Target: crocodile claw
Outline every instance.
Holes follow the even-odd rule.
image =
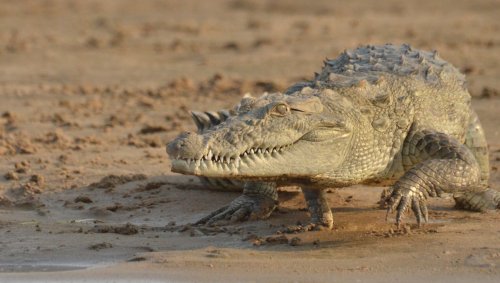
[[[386,221],[390,213],[396,211],[396,223],[398,227],[400,227],[405,214],[410,208],[413,212],[416,218],[417,224],[420,228],[422,221],[428,222],[428,212],[425,195],[413,188],[405,190],[394,190],[390,197],[388,199],[388,207],[386,217]]]
[[[225,221],[229,222],[244,221],[250,219],[264,219],[269,217],[272,212],[276,207],[277,203],[273,199],[259,195],[258,196],[248,195],[242,195],[232,201],[231,203],[216,210],[196,222],[195,225],[205,224],[209,225]]]

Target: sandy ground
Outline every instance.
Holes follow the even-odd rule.
[[[419,48],[439,50],[441,56],[466,73],[474,105],[485,127],[490,147],[492,174],[490,182],[493,188],[500,189],[500,94],[500,3],[496,1],[392,1],[131,1],[0,1],[0,272],[0,282],[42,281],[187,282],[196,281],[219,282],[422,282],[498,282],[500,278],[500,214],[496,212],[482,214],[454,210],[451,198],[431,199],[431,223],[417,230],[412,219],[405,229],[398,231],[376,204],[382,189],[359,186],[331,191],[329,198],[334,211],[335,227],[332,231],[296,232],[297,224],[308,222],[304,199],[296,190],[281,191],[279,211],[264,221],[254,221],[219,227],[194,227],[187,225],[238,196],[238,192],[216,192],[203,187],[194,177],[172,174],[163,145],[181,131],[195,129],[187,110],[215,110],[232,106],[245,93],[283,90],[289,83],[310,77],[319,70],[325,57],[333,58],[344,49],[362,44],[409,43]]]

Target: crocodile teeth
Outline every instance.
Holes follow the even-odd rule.
[[[257,162],[257,155],[253,154],[251,155],[249,155],[249,157],[251,160],[255,162],[256,160]]]
[[[207,159],[211,160],[213,156],[212,150],[209,150],[208,154],[207,155]]]

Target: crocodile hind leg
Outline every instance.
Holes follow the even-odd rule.
[[[488,148],[486,138],[482,127],[477,115],[473,110],[472,113],[466,135],[465,144],[470,150],[474,156],[479,165],[481,173],[481,183],[488,186],[489,174],[489,163]]]
[[[311,223],[316,224],[322,225],[329,228],[333,228],[333,215],[327,201],[326,194],[326,189],[310,189],[302,188],[305,198],[307,203],[308,209],[311,215]]]
[[[400,224],[407,209],[411,208],[417,219],[418,224],[429,218],[425,201],[428,197],[440,196],[443,192],[452,193],[464,193],[469,196],[474,195],[474,198],[468,197],[463,199],[464,203],[462,207],[469,209],[473,207],[494,208],[499,207],[500,193],[481,184],[481,170],[471,150],[449,135],[432,131],[423,130],[410,132],[403,146],[403,166],[411,167],[393,186],[391,195],[388,200],[389,204],[388,213],[396,210],[396,223]]]
[[[479,165],[481,174],[481,184],[487,186],[489,178],[489,161],[487,141],[482,127],[476,113],[473,110],[466,135],[465,144],[471,151]],[[500,195],[494,190],[490,189],[482,192],[458,192],[453,194],[456,203],[456,207],[459,208],[475,211],[484,211],[492,208],[495,203],[500,203]],[[491,202],[484,202],[483,199],[491,199]]]
[[[216,210],[199,220],[194,224],[211,224],[220,221],[240,221],[248,219],[264,219],[269,217],[276,207],[278,203],[278,195],[276,183],[270,182],[245,182],[243,190],[243,194],[227,205]]]

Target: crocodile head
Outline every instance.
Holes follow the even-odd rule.
[[[301,180],[320,175],[342,164],[348,151],[352,133],[351,123],[347,118],[352,106],[339,95],[325,97],[315,90],[307,95],[299,92],[292,95],[284,95],[279,93],[265,94],[261,98],[246,97],[233,109],[231,115],[225,121],[200,133],[185,132],[167,145],[167,151],[172,161],[172,171],[187,174],[211,177],[266,180],[295,179]]]

